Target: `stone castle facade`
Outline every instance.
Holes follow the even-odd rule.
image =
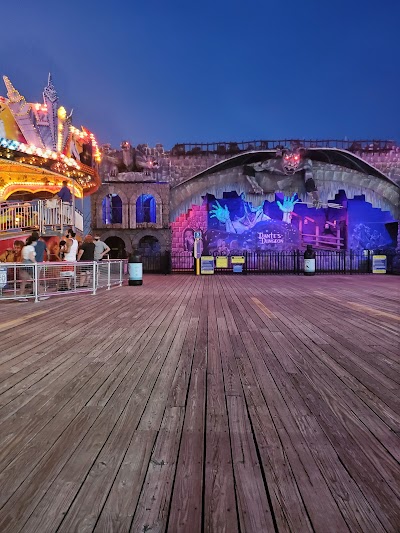
[[[113,176],[107,161],[100,166],[101,186],[91,198],[91,210],[92,232],[100,235],[103,240],[114,239],[114,251],[113,244],[109,242],[115,257],[121,252],[117,243],[126,251],[124,255],[128,255],[135,249],[139,249],[143,252],[154,250],[162,252],[169,251],[175,252],[184,250],[185,246],[178,235],[173,229],[182,229],[182,234],[188,229],[200,229],[206,226],[207,213],[203,206],[194,206],[185,214],[179,216],[177,220],[171,223],[170,218],[170,200],[174,187],[207,168],[227,158],[216,154],[202,155],[172,156],[164,151],[160,145],[155,149],[150,149],[158,163],[157,169],[150,172],[120,172]],[[143,195],[149,195],[154,198],[156,206],[156,214],[155,221],[147,222],[138,222],[137,209],[138,199]],[[122,202],[121,219],[118,223],[104,220],[104,199],[111,195],[118,195]]]
[[[208,168],[232,156],[231,154],[220,154],[207,152],[175,155],[172,151],[167,153],[160,144],[153,148],[146,147],[146,153],[159,163],[154,170],[128,171],[124,168],[117,172],[112,172],[106,158],[100,166],[101,186],[91,199],[91,209],[92,231],[100,234],[103,241],[111,238],[114,257],[120,256],[122,252],[126,256],[134,249],[139,249],[143,252],[150,250],[163,252],[168,250],[174,252],[186,250],[185,231],[199,229],[206,226],[207,213],[205,207],[201,205],[201,201],[171,219],[171,210],[179,199],[180,192],[174,191],[178,186]],[[400,185],[400,147],[395,147],[384,153],[363,152],[356,154],[382,172]],[[121,201],[118,220],[106,220],[104,212],[104,199],[117,196]],[[138,212],[139,198],[152,197],[155,207],[152,217],[143,220]],[[193,183],[188,183],[186,191],[189,195]],[[400,234],[398,245],[400,250]]]

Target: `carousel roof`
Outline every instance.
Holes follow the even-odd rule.
[[[27,103],[25,99],[14,87],[7,77],[3,76],[7,92],[7,97],[0,96],[0,189],[20,184],[31,187],[37,186],[51,191],[53,186],[57,189],[64,178],[74,183],[78,196],[87,195],[96,191],[101,182],[97,169],[101,156],[95,137],[90,131],[83,127],[79,129],[72,126],[72,111],[68,115],[65,108],[59,105],[58,97],[49,74],[48,83],[43,92],[43,103]]]

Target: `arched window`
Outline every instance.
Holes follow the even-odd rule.
[[[136,223],[143,223],[145,222],[156,223],[156,202],[154,197],[150,195],[146,194],[142,194],[136,201]]]
[[[122,224],[122,201],[118,194],[109,194],[103,198],[102,205],[102,220],[103,224]]]

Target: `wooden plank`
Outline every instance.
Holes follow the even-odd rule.
[[[264,364],[258,352],[254,347],[252,336],[255,330],[251,326],[251,317],[241,308],[241,301],[234,290],[227,284],[226,289],[229,293],[227,300],[237,323],[240,334],[234,337],[233,348],[241,380],[248,407],[249,416],[256,441],[257,451],[262,465],[276,526],[279,531],[312,531],[311,524],[288,459],[282,448],[279,435],[273,421],[269,410],[265,403],[265,399],[252,364],[258,364],[257,369],[263,369]]]
[[[124,387],[120,386],[120,394],[117,401],[113,404],[107,404],[106,408],[102,411],[94,426],[86,428],[90,431],[87,436],[83,434],[81,438],[85,437],[80,445],[80,439],[73,448],[68,442],[69,434],[63,433],[62,438],[58,442],[63,442],[63,446],[73,450],[78,450],[77,457],[79,461],[76,472],[77,476],[84,474],[81,468],[85,455],[90,462],[90,457],[95,457],[102,444],[101,435],[108,436],[115,423],[115,413],[122,412],[129,398],[132,394],[132,384],[130,380],[124,379]],[[46,482],[50,484],[53,480],[53,476],[58,474],[71,456],[64,454],[64,449],[57,446],[38,463],[33,472],[39,471],[46,472],[46,476],[41,478],[41,486],[44,487]],[[24,482],[19,487],[13,496],[17,501],[9,500],[0,513],[0,521],[3,512],[7,517],[7,513],[19,513],[24,510],[23,516],[29,516],[30,511],[38,502],[43,495],[35,492],[28,505],[23,496],[28,493]],[[136,383],[140,381],[140,377],[159,344],[155,343],[154,347],[141,362],[142,371],[138,365],[134,374]],[[54,483],[51,490],[54,490],[53,496],[49,491],[41,504],[44,509],[53,506],[58,495],[58,486]],[[167,312],[171,320],[162,322],[163,336],[175,314],[175,306]],[[58,457],[59,465],[57,471],[53,468],[47,469],[46,464],[54,462],[54,456]],[[30,474],[26,480],[30,490],[35,487]],[[69,467],[69,474],[73,480],[74,470]],[[35,516],[38,520],[42,515],[39,509]],[[60,485],[72,479],[61,479]],[[52,515],[53,520],[57,519],[54,515]],[[182,292],[182,286],[178,291]],[[63,516],[58,518],[62,521]],[[98,413],[98,408],[94,412]]]
[[[144,461],[148,460],[148,468],[150,468],[150,454],[156,442],[157,435],[162,426],[162,419],[165,412],[165,406],[169,404],[171,395],[175,389],[173,385],[177,376],[181,377],[181,369],[180,362],[182,355],[186,353],[183,349],[184,343],[190,333],[189,326],[192,312],[196,304],[197,286],[192,293],[194,297],[187,307],[176,335],[169,351],[167,363],[163,368],[155,385],[137,429],[133,437],[133,444],[129,444],[122,464],[119,469],[95,528],[96,531],[102,531],[106,528],[110,531],[128,531],[137,505],[140,493],[137,488],[142,487],[146,473],[144,469],[135,469],[133,473],[130,464],[135,463],[134,456],[139,452]],[[135,486],[132,485],[132,479],[127,484],[126,480],[135,473]],[[189,338],[189,358],[193,345],[193,339]],[[142,438],[138,441],[135,437],[137,432]],[[151,443],[148,439],[152,439]]]
[[[240,357],[237,351],[237,340],[239,332],[236,326],[235,317],[230,308],[225,293],[223,285],[220,284],[217,312],[220,316],[217,319],[220,349],[227,407],[233,467],[235,479],[235,489],[239,519],[241,529],[245,531],[274,531],[274,520],[271,510],[267,492],[264,483],[263,473],[258,460],[248,415],[245,405],[241,380],[236,361],[236,357]]]
[[[227,399],[233,464],[235,480],[235,486],[240,526],[242,531],[260,531],[271,532],[275,531],[274,521],[261,469],[258,460],[250,424],[244,400],[241,396],[229,396]]]
[[[229,533],[234,533],[239,530],[234,489],[234,483],[231,452],[230,445],[228,420],[226,409],[222,367],[219,350],[218,333],[216,323],[217,319],[215,307],[215,298],[219,298],[217,291],[213,290],[214,283],[210,280],[210,288],[208,296],[208,328],[207,393],[207,404],[205,438],[206,453],[205,460],[204,489],[204,517],[203,530],[207,532],[219,531]]]
[[[178,449],[183,421],[184,409],[181,407],[168,407],[166,410],[162,427],[158,435],[155,448],[151,458],[144,484],[132,524],[132,531],[165,531],[168,518],[169,507],[176,465],[176,450]]]
[[[79,490],[79,499],[72,500],[75,495],[71,495],[71,506],[67,517],[57,515],[53,517],[53,527],[66,531],[95,526],[109,490],[124,456],[141,416],[175,333],[175,326],[181,321],[189,296],[187,289],[181,291],[181,299],[169,311],[170,321],[163,321],[160,333],[160,338],[147,352],[142,361],[142,366],[146,373],[138,372],[131,376],[131,380],[125,379],[125,392],[116,402],[107,404],[91,430],[83,440],[79,453],[68,462],[38,507],[35,516],[43,516],[45,510],[58,499],[58,487],[65,482],[74,482]],[[99,436],[103,435],[104,443],[98,446]]]
[[[0,304],[0,320],[6,321],[0,357],[0,453],[4,453],[0,482],[0,530],[5,533],[59,531],[135,531],[133,519],[140,527],[163,531],[289,531],[396,531],[400,496],[399,459],[400,441],[398,331],[399,300],[395,298],[398,279],[391,277],[295,276],[148,276],[143,287],[124,287],[108,292],[48,300],[38,305]],[[38,310],[47,312],[29,316]]]
[[[177,394],[174,388],[171,390],[170,401],[167,405],[185,406],[185,418],[177,461],[177,465],[167,530],[194,533],[200,533],[202,528],[204,454],[204,441],[206,398],[207,338],[207,313],[208,299],[204,281],[200,293],[201,300],[196,303],[191,328],[196,328],[196,332],[189,327],[189,337],[192,341],[191,345],[192,365],[190,375],[186,374],[184,382],[188,388],[186,402],[182,402],[182,394]],[[184,389],[183,384],[180,390]]]

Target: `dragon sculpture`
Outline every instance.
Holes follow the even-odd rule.
[[[129,141],[123,141],[121,144],[121,151],[111,150],[107,144],[103,149],[103,159],[109,166],[109,176],[116,177],[119,173],[126,172],[150,172],[155,170],[159,167],[157,161],[153,158],[146,155],[145,152],[138,147],[136,148],[132,147]]]

